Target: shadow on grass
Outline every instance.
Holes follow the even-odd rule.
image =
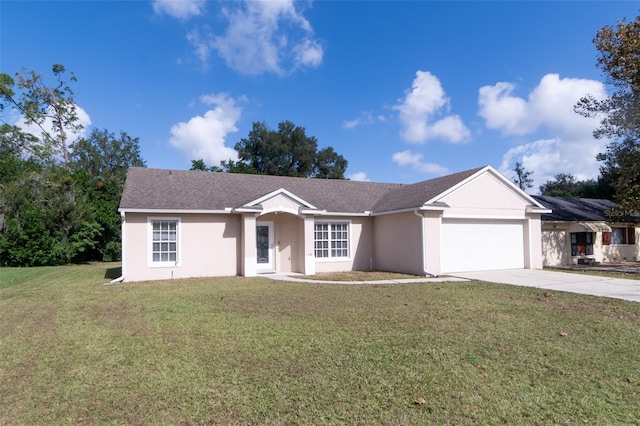
[[[120,277],[122,273],[122,267],[120,266],[121,267],[108,268],[106,269],[104,278],[110,279],[114,279]]]

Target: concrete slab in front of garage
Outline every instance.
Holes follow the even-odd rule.
[[[456,273],[451,275],[462,278],[545,289],[620,299],[631,301],[640,302],[640,280],[611,278],[600,276],[543,270],[513,269],[509,270],[485,271]]]

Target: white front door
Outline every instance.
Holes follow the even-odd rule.
[[[256,251],[257,267],[256,269],[258,273],[270,272],[274,272],[274,254],[273,231],[273,222],[256,222]]]

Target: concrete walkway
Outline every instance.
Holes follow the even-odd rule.
[[[433,278],[422,278],[387,280],[369,281],[332,281],[305,279],[304,275],[292,274],[265,274],[260,276],[274,280],[318,284],[361,285],[379,285],[415,283],[460,282],[472,280],[478,280],[497,283],[530,287],[620,299],[636,302],[640,302],[640,280],[611,278],[584,274],[559,272],[543,270],[537,270],[515,269],[516,270],[483,271],[475,272],[457,273],[452,276],[448,276]]]
[[[545,289],[606,297],[640,302],[640,280],[611,278],[584,274],[559,272],[543,270],[531,270],[519,269],[517,270],[487,271],[460,273],[454,275],[461,278]]]

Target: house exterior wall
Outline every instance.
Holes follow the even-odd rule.
[[[485,173],[438,200],[451,206],[443,212],[443,218],[453,217],[513,218],[518,217],[524,219],[526,206],[531,203],[517,194],[509,187],[489,173]]]
[[[369,217],[347,217],[339,216],[335,217],[327,216],[319,216],[315,218],[316,222],[322,221],[335,222],[349,222],[349,248],[350,258],[345,260],[337,259],[315,259],[315,266],[316,272],[334,272],[358,270],[363,271],[369,270],[374,263],[374,238],[373,220]]]
[[[593,255],[579,256],[571,256],[571,233],[583,232],[587,232],[584,227],[577,223],[565,222],[559,222],[557,223],[543,223],[542,230],[542,237],[543,265],[546,267],[560,266],[573,264],[577,264],[579,259],[584,258],[593,259],[594,261],[603,263],[610,262],[633,261],[639,260],[640,252],[638,243],[640,236],[640,229],[635,227],[636,245],[626,244],[614,244],[604,245],[603,242],[602,232],[593,232]],[[610,223],[608,226],[615,227],[628,228],[627,224]]]
[[[602,233],[599,233],[594,244],[594,254],[596,254],[596,261],[603,262],[611,262],[634,261],[639,260],[639,235],[640,231],[636,226],[635,231],[635,239],[636,243],[634,245],[626,244],[618,245],[616,244],[604,245],[602,239]],[[628,228],[628,224],[614,224],[609,225],[612,227],[617,227]]]
[[[374,221],[374,247],[375,259],[374,270],[398,272],[419,275],[424,275],[423,250],[422,218],[411,212],[375,216]]]
[[[161,280],[165,279],[216,276],[232,276],[240,273],[241,224],[239,216],[219,214],[173,214],[169,215],[134,213],[126,213],[125,217],[123,246],[126,247],[123,262],[125,266],[124,276],[127,281]],[[148,218],[178,218],[180,222],[178,241],[179,246],[179,265],[170,267],[159,267],[151,266],[149,261],[151,240]]]
[[[553,228],[549,228],[544,224],[541,237],[542,242],[543,262],[544,267],[567,265],[571,263],[570,258],[570,244],[568,231],[559,227]]]
[[[543,260],[542,253],[543,255],[542,242],[542,227],[541,214],[529,214],[528,218],[525,222],[525,236],[524,240],[525,246],[525,268],[532,269],[543,269]]]

